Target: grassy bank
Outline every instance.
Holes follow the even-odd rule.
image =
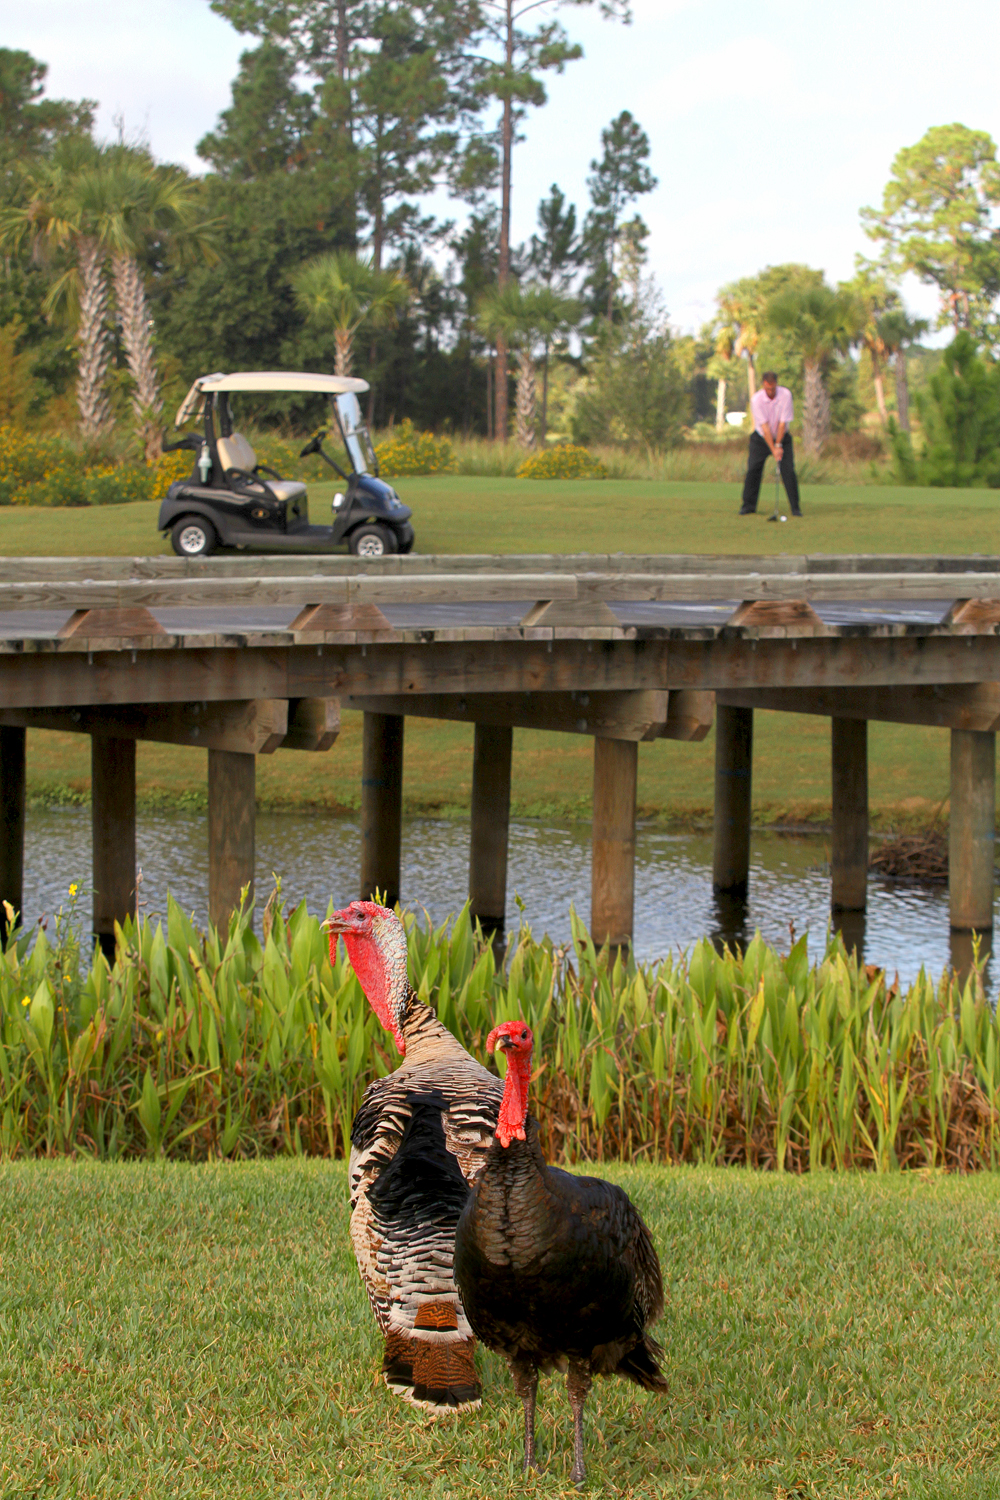
[[[755,724],[754,767],[754,817],[758,824],[826,825],[830,814],[830,727],[823,717],[758,713]],[[874,827],[922,827],[938,813],[949,792],[949,739],[947,731],[872,723],[869,733],[869,791]],[[515,730],[511,805],[516,816],[590,819],[594,750],[588,737]],[[345,712],[340,738],[324,756],[282,753],[257,758],[257,793],[260,806],[272,810],[318,807],[334,813],[358,808],[361,782],[361,715]],[[408,813],[467,816],[471,791],[472,726],[409,718],[405,728],[404,807]],[[638,796],[640,816],[673,828],[703,827],[711,821],[714,771],[714,731],[700,744],[660,741],[640,745]],[[36,731],[28,734],[28,794],[37,804],[87,801],[90,787],[90,748],[87,736]],[[205,807],[207,780],[205,751],[140,742],[137,757],[138,795],[145,808]]]
[[[483,1351],[484,1407],[457,1423],[427,1424],[378,1382],[379,1342],[350,1252],[343,1164],[288,1162],[212,1166],[0,1164],[0,1208],[6,1236],[0,1264],[0,1492],[56,1500],[112,1494],[238,1500],[355,1495],[361,1500],[569,1495],[571,1424],[561,1378],[542,1381],[538,1436],[542,1470],[522,1479],[520,1409],[501,1361]],[[650,1223],[663,1263],[669,1301],[657,1333],[666,1347],[670,1395],[657,1399],[620,1382],[597,1382],[586,1408],[590,1494],[747,1500],[907,1495],[908,1500],[992,1500],[1000,1486],[996,1421],[1000,1328],[995,1313],[995,1249],[1000,1228],[1000,1179],[827,1177],[791,1180],[742,1172],[631,1167],[605,1170],[631,1193]]]
[[[986,490],[911,489],[876,485],[804,485],[802,499],[804,520],[773,529],[763,521],[773,502],[773,491],[765,484],[758,518],[738,518],[739,484],[669,480],[529,481],[506,478],[441,475],[398,480],[397,489],[413,508],[418,552],[689,552],[774,554],[790,550],[829,553],[871,552],[966,553],[1000,552],[997,492]],[[142,502],[106,509],[55,510],[0,507],[0,553],[7,555],[122,555],[162,553],[170,549],[156,531],[157,503]],[[319,483],[310,486],[311,519],[318,521],[327,516],[335,485]]]

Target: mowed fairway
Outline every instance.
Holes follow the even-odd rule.
[[[629,553],[894,553],[952,554],[1000,552],[1000,493],[988,490],[909,489],[885,486],[803,486],[803,519],[775,527],[764,520],[773,505],[773,487],[765,482],[757,518],[740,518],[738,485],[705,482],[597,481],[520,481],[515,479],[433,476],[394,480],[402,498],[413,507],[418,553],[624,552]],[[170,545],[155,531],[158,503],[146,502],[89,510],[0,509],[0,555],[140,555],[167,552]],[[311,519],[317,523],[327,519],[335,485],[322,483],[310,486]]]
[[[377,1376],[380,1345],[349,1248],[344,1163],[280,1162],[199,1167],[49,1163],[0,1165],[0,1331],[0,1492],[6,1497],[307,1497],[460,1497],[574,1494],[569,1482],[571,1423],[561,1377],[542,1381],[539,1427],[540,1473],[521,1479],[521,1413],[502,1362],[487,1355],[483,1409],[456,1422],[432,1423],[386,1392]],[[1000,1491],[1000,1322],[996,1315],[1000,1183],[994,1177],[779,1177],[729,1170],[601,1168],[630,1191],[654,1230],[668,1285],[668,1308],[659,1326],[672,1393],[663,1401],[618,1382],[598,1382],[586,1408],[589,1489],[592,1495],[717,1497],[721,1500],[907,1496],[909,1500],[993,1500]]]

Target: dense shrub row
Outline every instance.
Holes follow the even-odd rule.
[[[608,471],[604,464],[592,456],[586,448],[568,443],[562,444],[534,453],[517,468],[517,478],[546,479],[607,478]]]
[[[456,472],[457,466],[452,444],[446,436],[438,438],[429,433],[416,431],[411,422],[407,420],[392,428],[378,440],[376,447],[380,475],[387,478]]]
[[[500,970],[465,912],[437,930],[408,916],[411,982],[473,1054],[483,1058],[486,1034],[498,1020],[524,1016],[537,1034],[534,1102],[550,1157],[736,1163],[798,1171],[817,1168],[995,1167],[1000,1153],[1000,1026],[976,974],[963,989],[948,976],[936,986],[923,974],[906,993],[848,957],[834,938],[820,963],[810,966],[803,938],[784,956],[755,938],[744,955],[719,954],[704,940],[685,958],[628,968],[598,951],[574,916],[572,945],[558,948],[522,929]],[[395,1050],[362,995],[341,949],[331,966],[325,934],[303,904],[285,918],[272,897],[259,941],[243,914],[225,937],[199,933],[173,902],[165,925],[125,925],[114,964],[81,956],[73,923],[59,918],[54,934],[20,934],[9,942],[0,967],[0,1156],[78,1154],[109,1158],[147,1154],[196,1159],[289,1152],[341,1155],[364,1087],[396,1065]]]
[[[191,472],[191,454],[185,453],[166,455],[153,467],[127,462],[113,462],[105,456],[89,456],[64,438],[28,432],[14,426],[1,426],[0,431],[0,505],[58,507],[102,505],[161,498],[172,481]]]

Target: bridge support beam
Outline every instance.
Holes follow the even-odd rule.
[[[26,772],[26,731],[22,728],[2,728],[0,732],[0,902],[7,901],[17,914],[23,914],[23,880]],[[6,915],[0,905],[0,938],[6,940],[8,927]]]
[[[638,752],[638,741],[594,738],[594,760],[591,933],[598,947],[606,942],[618,947],[631,943],[633,933],[635,865],[635,828]]]
[[[713,886],[716,892],[737,896],[746,896],[749,874],[752,776],[753,708],[716,705],[716,739],[713,867]]]
[[[497,937],[504,936],[512,755],[512,727],[476,723],[475,729],[472,778],[469,888],[471,916],[480,920],[484,934],[491,932]]]
[[[949,824],[949,875],[950,925],[953,930],[990,933],[993,926],[994,847],[996,772],[995,733],[954,729],[951,733],[950,819]]]
[[[120,923],[136,911],[136,743],[134,739],[92,736],[91,743],[93,930],[106,957],[112,962],[115,954],[115,921]]]
[[[250,753],[209,749],[208,754],[209,918],[224,937],[232,913],[238,908],[243,887],[249,886],[248,899],[253,900],[255,865],[255,780],[256,758]]]
[[[860,912],[866,909],[869,819],[868,798],[868,741],[866,721],[833,717],[831,723],[832,815],[831,905],[834,912]]]
[[[402,786],[404,727],[403,715],[364,712],[363,726],[361,824],[361,868],[360,899],[373,899],[376,889],[384,895],[385,904],[392,908],[400,897]]]

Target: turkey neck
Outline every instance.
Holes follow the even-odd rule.
[[[495,1138],[487,1155],[485,1166],[476,1183],[475,1198],[470,1207],[476,1241],[488,1261],[497,1266],[521,1267],[537,1261],[539,1250],[539,1226],[547,1221],[551,1205],[545,1182],[546,1165],[538,1143],[538,1123],[529,1116],[525,1121],[526,1141],[513,1138],[506,1148]]]
[[[471,1061],[467,1052],[439,1019],[433,1009],[419,998],[413,989],[409,987],[402,1018],[401,1031],[405,1045],[405,1054],[399,1070],[419,1067],[425,1063],[439,1063],[450,1059],[460,1068],[468,1067]]]

